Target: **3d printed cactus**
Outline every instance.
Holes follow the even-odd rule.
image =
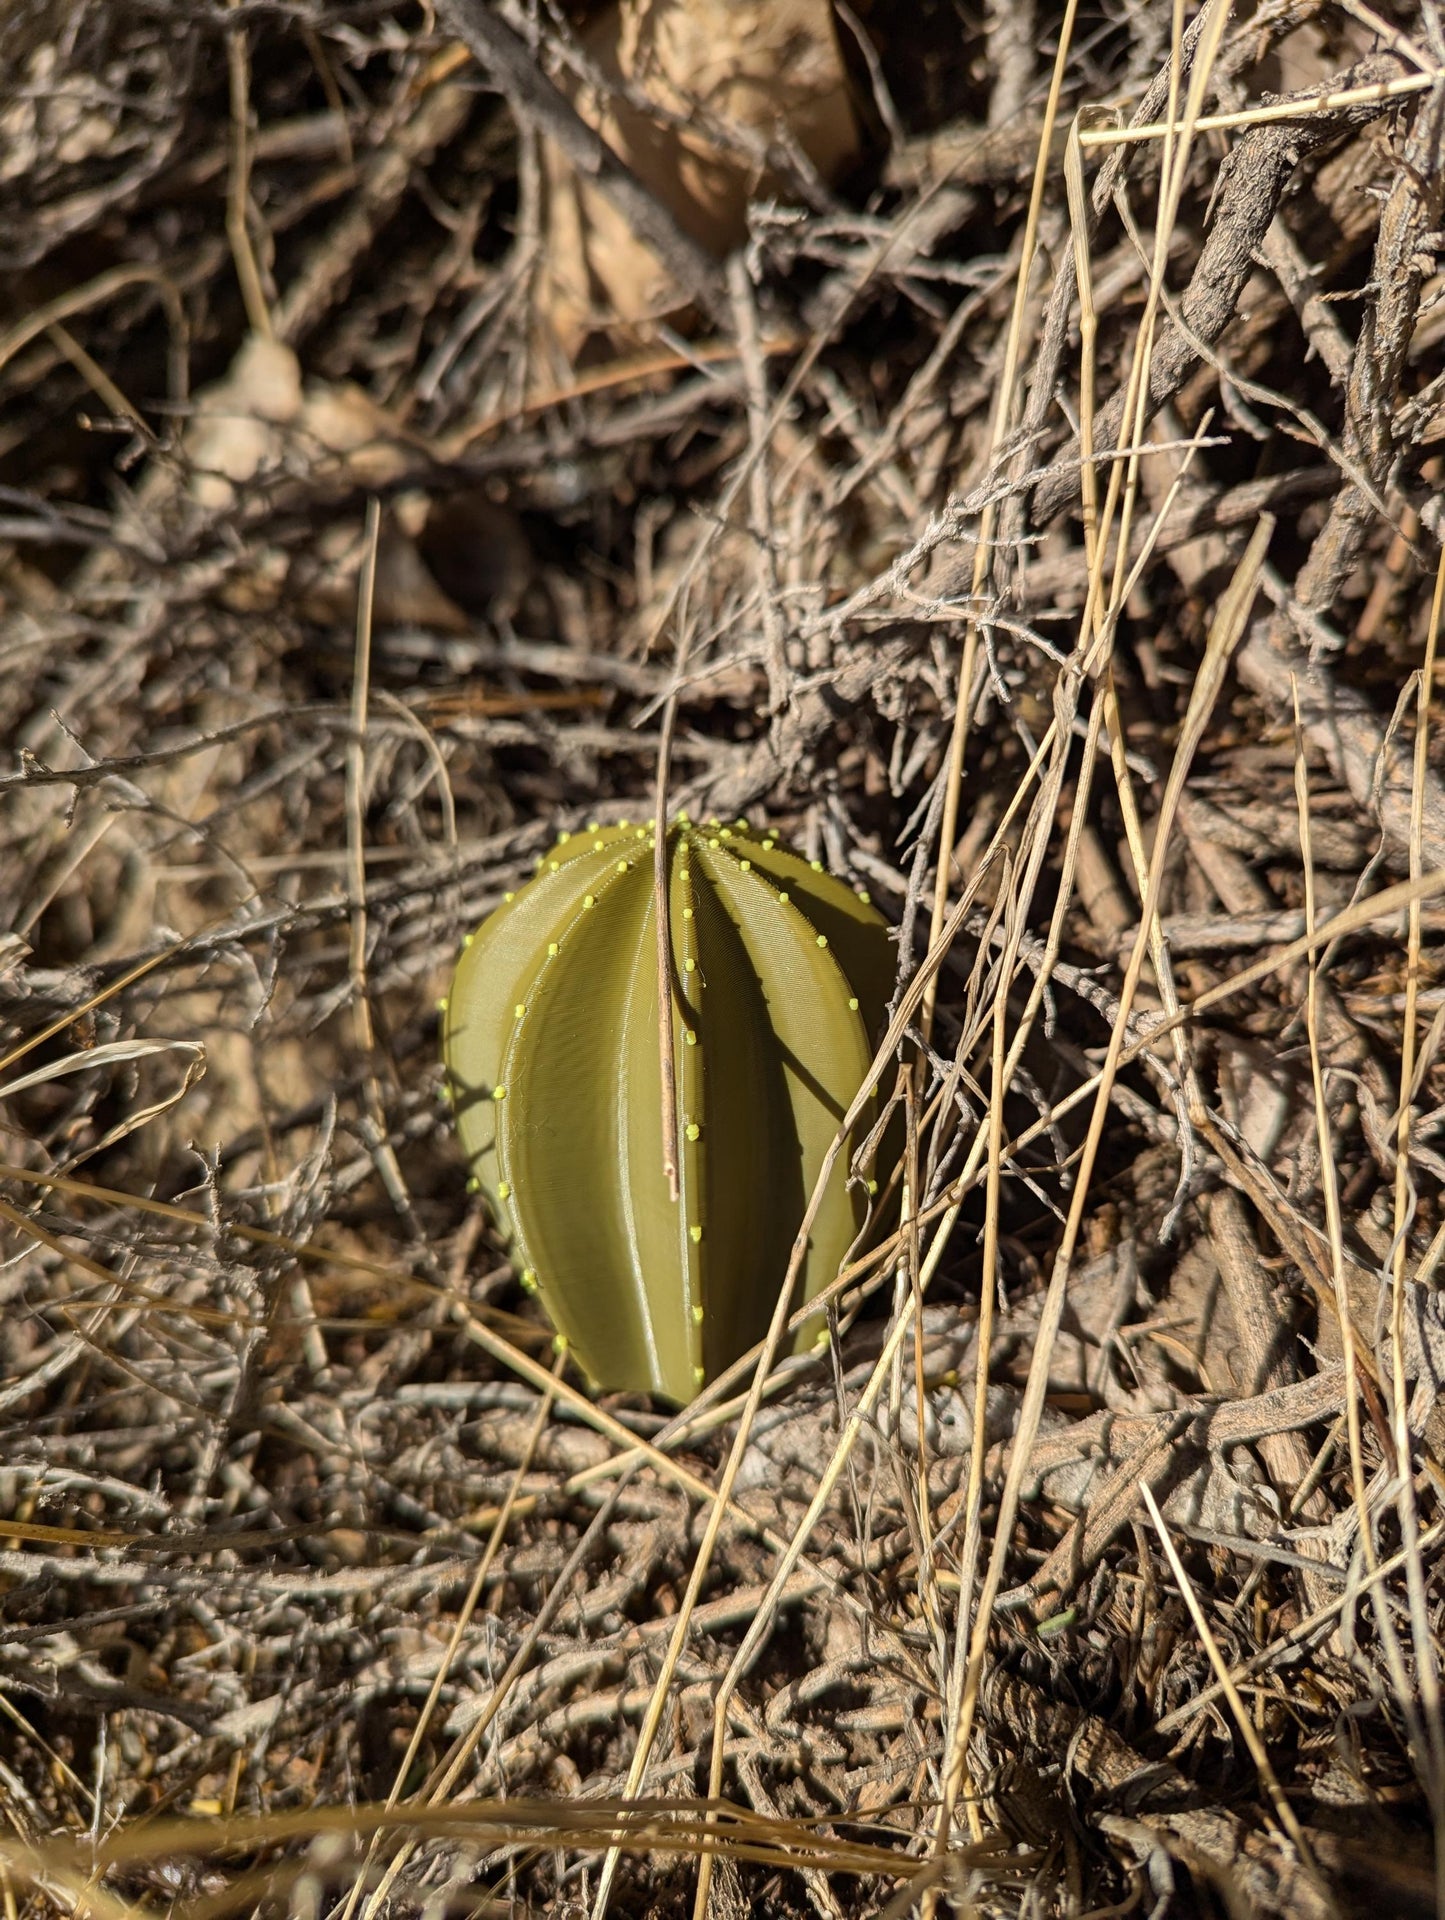
[[[561,837],[535,874],[467,940],[443,1013],[443,1046],[455,1116],[474,1182],[487,1196],[522,1275],[590,1376],[606,1389],[651,1390],[682,1403],[764,1335],[824,1155],[866,1074],[895,970],[885,923],[863,895],[749,827],[677,823],[668,831],[668,861],[680,1194],[674,1201],[663,1172],[653,831],[624,824]],[[815,1220],[795,1306],[833,1278],[862,1222],[867,1197],[847,1181],[847,1154],[839,1158]]]

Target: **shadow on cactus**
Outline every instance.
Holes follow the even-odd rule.
[[[765,1335],[803,1215],[828,1148],[866,1075],[895,972],[886,923],[862,895],[744,823],[695,827],[681,820],[668,831],[668,864],[680,1190],[674,1202],[663,1172],[653,835],[649,827],[613,826],[561,837],[532,880],[511,895],[466,943],[443,1012],[443,1048],[456,1121],[474,1185],[486,1195],[523,1279],[589,1375],[601,1388],[650,1391],[683,1403]],[[832,1280],[865,1219],[868,1195],[847,1179],[847,1154],[837,1160],[813,1227],[794,1305]]]

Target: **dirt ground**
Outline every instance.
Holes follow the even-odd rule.
[[[1435,1],[1163,5],[1160,0],[624,0],[620,10],[454,0],[8,0],[0,11],[0,1888],[8,1916],[811,1915],[1406,1917],[1445,1913],[1445,1583],[1445,747],[1436,711],[1445,525],[1445,22]],[[463,935],[528,876],[559,830],[652,816],[664,807],[745,817],[867,891],[898,931],[897,1015],[873,1069],[905,1145],[881,1226],[828,1294],[831,1341],[801,1357],[747,1356],[686,1408],[594,1389],[567,1361],[474,1194],[443,1101],[436,1012]]]

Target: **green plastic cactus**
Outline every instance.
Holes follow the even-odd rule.
[[[895,972],[886,924],[864,896],[744,823],[695,827],[682,819],[668,831],[667,860],[680,1192],[674,1201],[664,1174],[653,830],[624,824],[561,836],[533,879],[506,900],[467,941],[443,1010],[443,1043],[451,1100],[474,1185],[487,1196],[527,1287],[596,1384],[609,1389],[650,1391],[683,1403],[766,1333],[801,1220],[828,1147],[865,1077]],[[816,1217],[795,1305],[832,1279],[864,1220],[867,1196],[847,1180],[847,1155],[840,1156]]]

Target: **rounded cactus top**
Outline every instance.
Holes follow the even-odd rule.
[[[679,1190],[674,1201],[664,1174],[653,829],[624,823],[561,835],[534,874],[467,939],[443,1011],[443,1049],[455,1119],[474,1183],[487,1197],[522,1278],[591,1377],[603,1388],[653,1391],[683,1403],[764,1335],[823,1158],[867,1073],[895,971],[887,925],[865,896],[743,821],[694,825],[681,818],[667,832]],[[865,1220],[866,1198],[840,1156],[812,1228],[800,1286],[806,1299],[833,1278]]]

